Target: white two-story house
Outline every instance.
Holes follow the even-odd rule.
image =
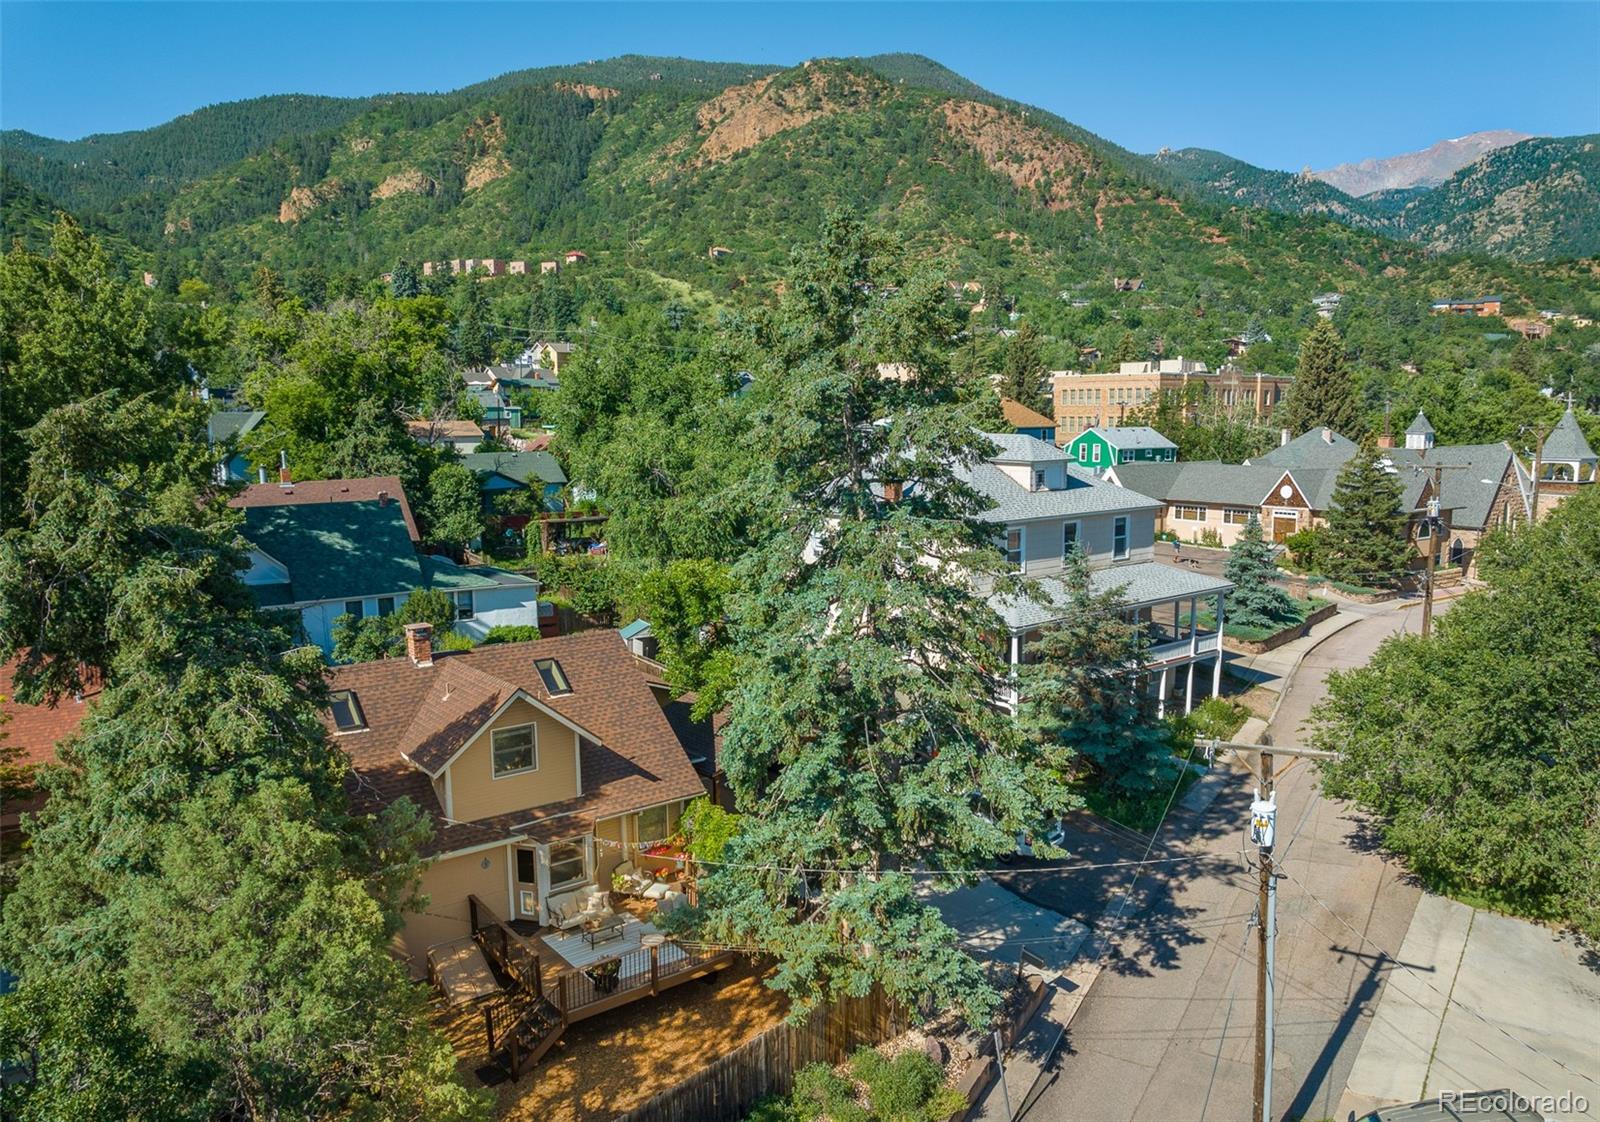
[[[1030,661],[1029,646],[1049,624],[1062,618],[1068,597],[1059,577],[1067,552],[1076,547],[1087,555],[1096,589],[1119,588],[1129,614],[1149,628],[1152,690],[1161,712],[1180,701],[1187,713],[1196,701],[1196,666],[1210,676],[1210,692],[1219,692],[1222,660],[1219,632],[1223,622],[1228,581],[1156,561],[1153,535],[1161,502],[1100,479],[1073,464],[1064,450],[1029,435],[985,434],[998,448],[998,454],[962,473],[970,484],[996,504],[983,517],[995,525],[1000,542],[1013,568],[1036,585],[1036,595],[1019,599],[997,594],[990,601],[1008,625],[1009,661],[1016,666]],[[1213,627],[1199,627],[1202,609],[1209,611]]]

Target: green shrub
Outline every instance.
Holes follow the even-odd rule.
[[[892,1060],[887,1060],[875,1049],[863,1047],[850,1060],[851,1073],[867,1087],[873,1115],[884,1122],[931,1122],[948,1114],[951,1109],[943,1104],[943,1069],[922,1051],[904,1051]]]
[[[808,1122],[825,1117],[832,1122],[871,1122],[871,1116],[854,1100],[854,1088],[849,1082],[839,1076],[826,1064],[814,1063],[796,1073],[791,1102],[793,1117],[804,1122]]]
[[[532,641],[541,638],[540,628],[535,625],[498,625],[491,628],[479,645],[486,645]]]

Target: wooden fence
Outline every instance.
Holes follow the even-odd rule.
[[[714,1061],[690,1079],[660,1093],[633,1110],[617,1116],[616,1122],[681,1122],[687,1118],[702,1122],[740,1122],[759,1100],[771,1094],[787,1094],[792,1088],[794,1074],[813,1062],[838,1063],[862,1045],[875,1045],[909,1028],[907,1012],[876,990],[864,998],[847,998],[814,1013],[802,1026],[781,1023]]]

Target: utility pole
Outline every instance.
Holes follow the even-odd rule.
[[[1421,629],[1423,639],[1430,637],[1435,587],[1435,572],[1438,548],[1439,528],[1439,496],[1441,484],[1441,467],[1436,465],[1432,467],[1433,479],[1433,497],[1428,501],[1426,519],[1430,529],[1426,561],[1425,596]]]
[[[1261,755],[1256,796],[1251,808],[1250,837],[1257,846],[1260,860],[1257,912],[1258,926],[1258,949],[1256,999],[1256,1039],[1254,1073],[1253,1122],[1272,1122],[1272,1061],[1275,1045],[1276,872],[1273,858],[1276,819],[1274,755],[1333,761],[1338,753],[1295,746],[1273,747],[1269,736],[1264,736],[1262,744],[1254,745],[1196,737],[1196,744],[1212,758],[1221,750]]]

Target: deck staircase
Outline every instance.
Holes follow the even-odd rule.
[[[525,993],[506,995],[485,1010],[485,1023],[489,1038],[489,1062],[515,1081],[529,1067],[535,1064],[559,1041],[568,1023],[559,1009],[546,998]]]

